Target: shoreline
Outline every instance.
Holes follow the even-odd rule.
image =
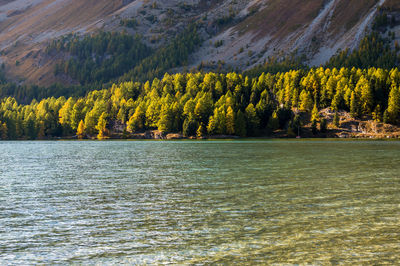
[[[105,139],[89,138],[84,139],[70,138],[63,138],[41,139],[30,140],[28,139],[6,140],[1,140],[0,138],[0,143],[5,142],[53,142],[60,141],[83,142],[100,142],[123,141],[132,142],[136,141],[141,142],[205,142],[230,141],[234,142],[247,141],[289,141],[293,142],[312,141],[344,141],[342,142],[351,141],[387,141],[391,142],[400,141],[400,138],[347,138],[329,137],[325,137],[289,138],[263,137],[247,137],[243,138],[193,138],[171,139],[147,139],[125,138],[109,138]]]

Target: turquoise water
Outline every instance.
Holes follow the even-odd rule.
[[[165,263],[188,264],[230,263],[253,264],[286,263],[290,264],[383,263],[394,264],[400,262],[400,142],[362,141],[302,141],[194,141],[160,142],[155,141],[59,142],[0,142],[0,264],[52,264],[56,263],[99,264],[160,264]]]

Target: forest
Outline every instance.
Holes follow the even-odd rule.
[[[121,81],[130,80],[135,80],[142,81],[163,75],[169,69],[185,65],[189,55],[200,43],[200,38],[197,33],[197,26],[191,23],[182,33],[178,35],[167,45],[159,49],[155,50],[144,44],[140,35],[131,36],[124,32],[108,32],[100,31],[82,38],[75,35],[70,35],[54,41],[48,46],[46,50],[49,55],[53,54],[62,53],[68,55],[69,59],[62,62],[56,66],[55,75],[66,74],[83,85],[96,83],[101,84],[117,79]]]
[[[293,70],[275,74],[267,73],[251,78],[242,74],[233,72],[225,74],[210,73],[165,74],[162,79],[155,78],[145,82],[123,82],[114,84],[108,89],[91,91],[84,97],[54,97],[33,101],[26,105],[18,103],[14,97],[3,98],[0,103],[0,135],[2,139],[44,139],[73,136],[80,138],[95,137],[102,139],[115,136],[129,138],[132,133],[153,129],[157,129],[163,132],[181,132],[186,136],[195,136],[200,137],[217,135],[256,136],[264,136],[280,129],[292,134],[301,124],[299,116],[307,113],[315,125],[325,123],[319,116],[318,110],[329,107],[336,111],[343,110],[350,112],[353,117],[367,117],[377,121],[381,121],[398,125],[400,116],[400,73],[398,69],[387,70],[379,68],[360,69],[356,68],[320,68],[305,70]]]
[[[52,54],[67,53],[72,57],[64,61],[56,66],[55,71],[55,75],[62,73],[68,74],[68,75],[82,84],[95,83],[103,83],[120,76],[136,65],[143,59],[151,54],[152,50],[142,42],[139,35],[133,36],[123,33],[112,32],[114,33],[100,31],[102,32],[87,36],[82,39],[77,36],[68,36],[52,42],[47,48],[47,53]]]

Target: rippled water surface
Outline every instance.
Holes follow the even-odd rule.
[[[232,263],[259,264],[282,263],[318,264],[339,263],[400,263],[400,142],[328,141],[266,141],[142,142],[138,141],[88,142],[0,142],[0,264],[70,263],[87,264],[153,264],[170,263],[185,264]]]

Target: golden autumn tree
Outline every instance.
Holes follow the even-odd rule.
[[[85,130],[85,124],[82,119],[79,123],[77,130],[77,133],[76,133],[79,139],[83,139],[84,138]]]
[[[100,140],[108,138],[107,135],[108,135],[108,131],[106,127],[107,125],[107,115],[104,111],[99,118],[98,123],[97,122],[96,128],[98,131],[98,133],[97,138]]]

